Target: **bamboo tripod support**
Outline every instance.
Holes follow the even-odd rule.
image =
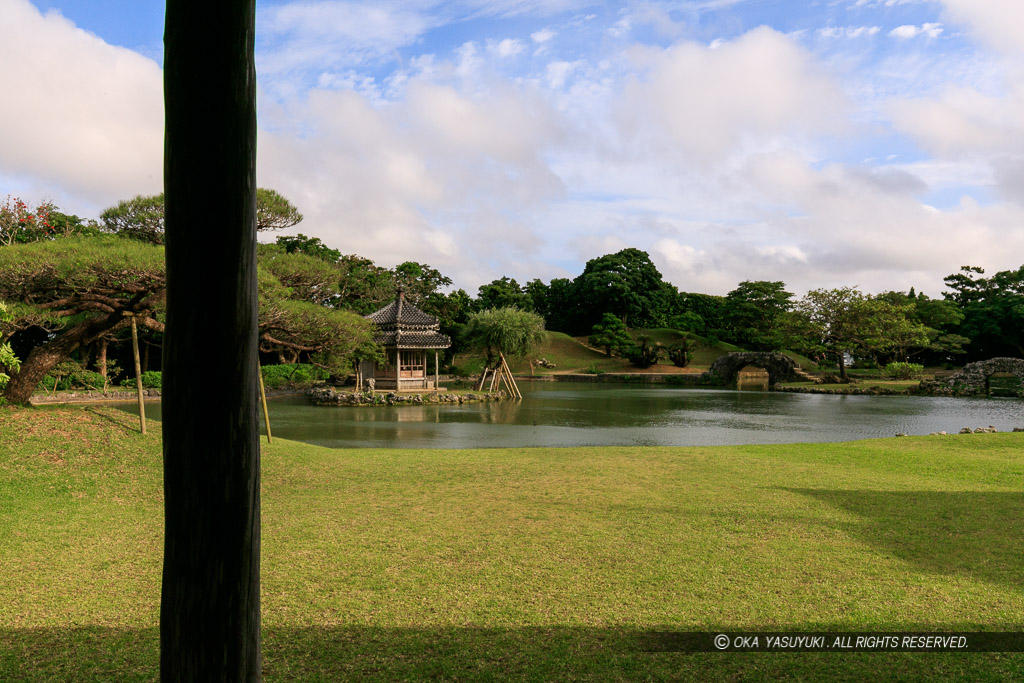
[[[505,382],[512,396],[518,399],[522,399],[523,397],[511,372],[504,355],[499,352],[499,354],[501,361],[500,371],[502,371],[502,378]]]
[[[266,426],[268,443],[272,442],[271,428],[270,424],[263,377],[261,367],[257,364],[260,394],[262,405],[264,420]]]
[[[145,434],[147,433],[141,373],[141,368],[136,320],[134,314],[130,316],[133,346],[133,350],[137,393],[141,433]]]
[[[508,365],[503,353],[499,352],[500,362],[496,368],[492,370],[485,366],[477,385],[477,391],[482,391],[486,383],[488,375],[490,374],[491,379],[488,391],[493,392],[496,382],[500,391],[503,382],[513,398],[522,399],[522,395]]]

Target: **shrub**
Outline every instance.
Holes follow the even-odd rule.
[[[281,364],[264,366],[261,369],[266,388],[279,388],[292,385],[309,384],[315,381],[328,379],[328,373],[320,367],[309,364]]]
[[[632,346],[632,340],[624,323],[618,317],[611,313],[605,313],[601,321],[593,326],[592,333],[587,340],[591,345],[603,348],[608,356],[612,356],[613,351],[621,353]]]
[[[73,361],[65,361],[54,367],[38,384],[38,388],[46,391],[80,389],[101,390],[106,386],[103,377],[97,372],[85,370],[77,363]]]
[[[690,343],[688,338],[684,337],[680,342],[671,345],[667,347],[667,353],[668,357],[676,367],[686,367],[690,361],[691,353]]]
[[[162,388],[162,373],[159,371],[145,371],[141,376],[143,388],[148,389],[158,389]],[[131,375],[126,377],[121,380],[121,386],[133,388],[136,386],[135,376]]]
[[[911,379],[919,377],[922,373],[924,369],[923,365],[914,363],[902,362],[894,362],[886,365],[883,371],[885,375],[894,379]]]
[[[645,336],[638,337],[639,345],[635,345],[628,349],[625,354],[632,365],[642,368],[647,368],[657,363],[660,357],[661,347],[658,345],[648,345],[649,338]]]

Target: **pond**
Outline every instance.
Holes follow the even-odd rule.
[[[982,399],[912,396],[855,396],[678,388],[613,384],[522,382],[524,400],[458,405],[433,405],[382,407],[314,407],[298,396],[269,401],[273,435],[330,447],[440,448],[601,446],[605,445],[670,446],[729,445],[840,441],[893,436],[898,433],[916,435],[994,425],[1000,432],[1024,425],[1024,404],[1018,399]],[[147,404],[147,415],[159,420],[159,403]],[[138,412],[135,404],[118,404],[122,409]]]

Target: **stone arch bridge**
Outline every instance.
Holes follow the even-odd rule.
[[[1016,376],[1024,383],[1024,360],[1016,358],[1004,357],[998,357],[985,361],[981,361],[969,364],[955,374],[941,381],[932,383],[927,389],[939,389],[938,393],[950,393],[963,396],[988,395],[989,391],[989,378],[995,374],[1008,374]]]
[[[800,378],[798,374],[799,365],[792,359],[782,353],[772,352],[731,352],[716,359],[704,376],[710,383],[730,385],[735,383],[740,370],[748,365],[762,368],[768,372],[770,387],[780,382],[798,381]]]

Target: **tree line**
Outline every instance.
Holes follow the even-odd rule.
[[[833,365],[844,379],[848,361],[882,364],[897,360],[933,365],[1004,356],[1024,357],[1024,267],[987,276],[980,267],[966,267],[944,279],[949,290],[937,299],[914,291],[867,294],[854,287],[813,290],[797,299],[782,281],[744,281],[724,296],[680,291],[665,280],[646,252],[631,247],[590,260],[577,277],[523,283],[505,276],[479,287],[476,296],[452,287],[453,280],[427,264],[409,261],[387,269],[360,255],[346,254],[300,232],[258,246],[259,342],[265,362],[311,361],[334,373],[344,373],[354,358],[379,358],[369,323],[362,317],[387,304],[401,287],[407,300],[439,319],[442,331],[454,340],[445,362],[468,348],[487,348],[480,313],[504,308],[536,315],[520,323],[587,338],[610,355],[621,354],[641,365],[656,362],[659,350],[631,338],[628,328],[673,328],[712,344],[720,341],[759,351],[789,349]],[[114,363],[107,349],[124,349],[125,331],[132,316],[143,326],[145,349],[160,346],[163,327],[163,293],[166,283],[163,261],[164,195],[136,196],[108,208],[94,221],[63,213],[49,201],[32,208],[10,196],[0,207],[0,351],[0,378],[6,398],[23,403],[46,374],[72,355],[105,378]],[[293,227],[303,219],[301,213],[276,190],[257,190],[256,228],[263,232]],[[677,364],[687,363],[687,340],[679,348],[667,349]]]

